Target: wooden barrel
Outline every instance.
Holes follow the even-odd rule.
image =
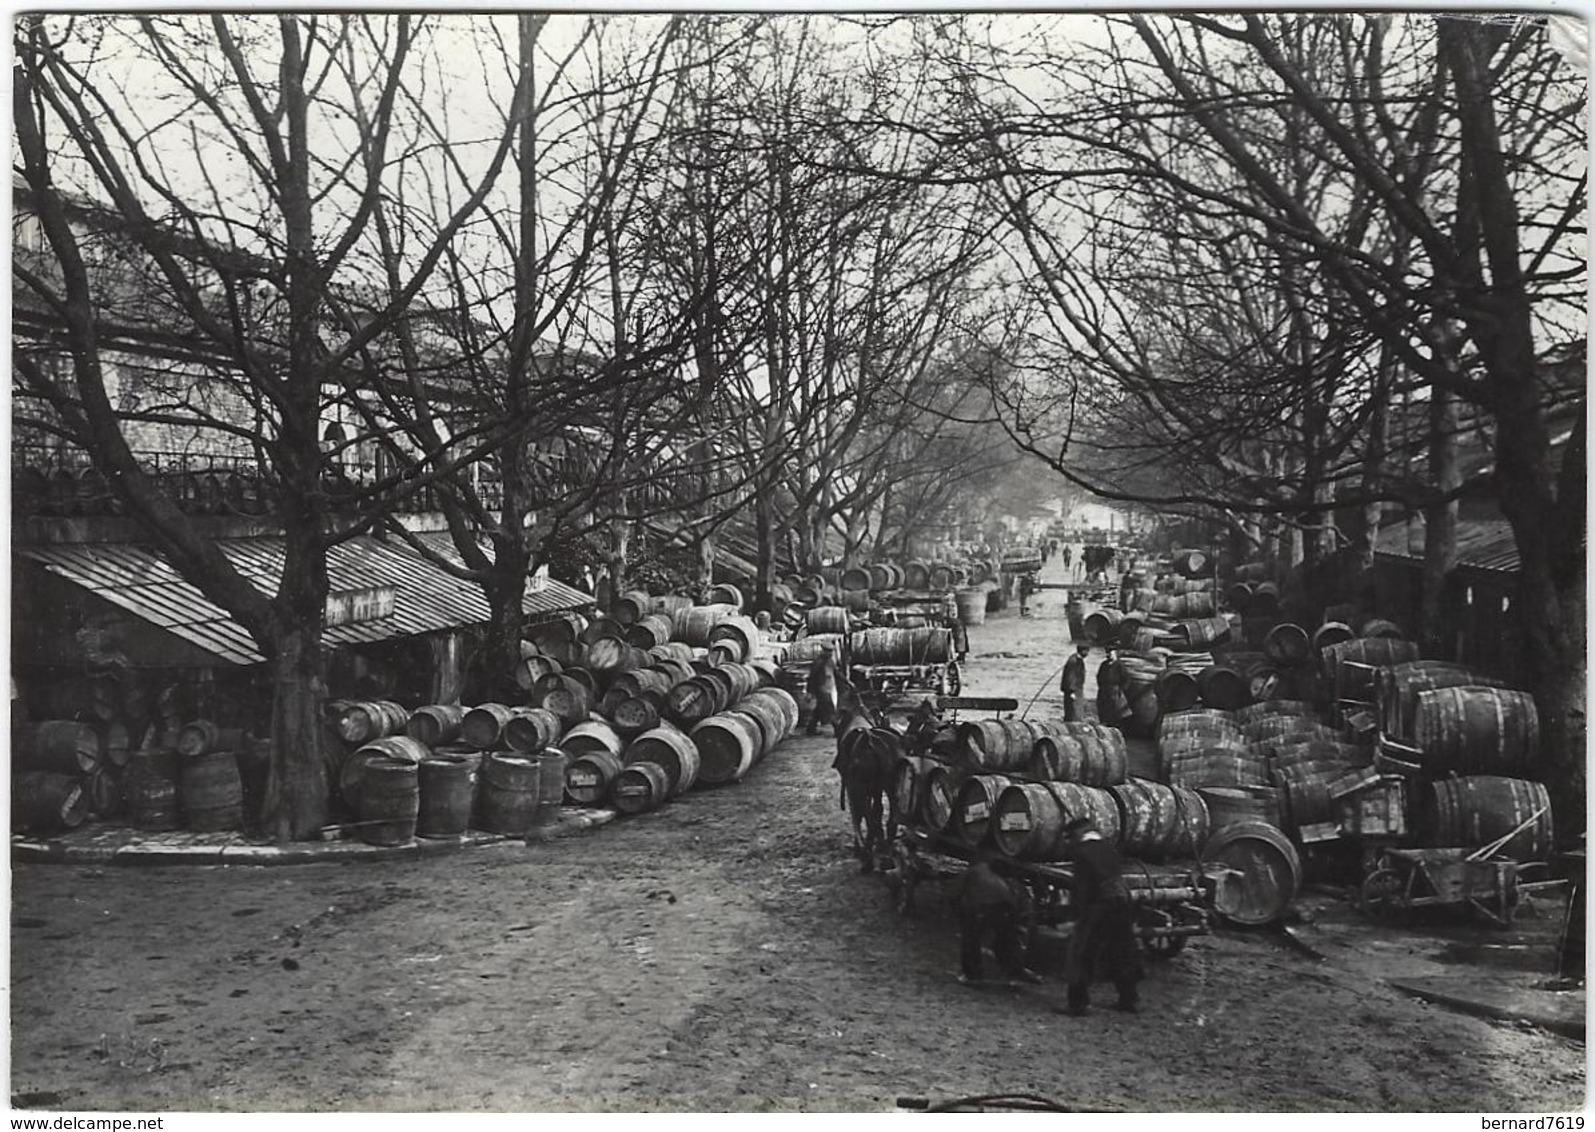
[[[1116,802],[1108,790],[1061,782],[1014,784],[999,795],[992,835],[998,848],[1009,855],[1026,860],[1059,860],[1067,855],[1067,844],[1062,831],[1069,820],[1079,816],[1092,817],[1105,840],[1118,844],[1120,836],[1120,817]]]
[[[92,774],[82,780],[88,804],[88,812],[94,818],[109,819],[120,815],[124,804],[122,770],[105,763]]]
[[[1052,781],[1067,781],[1090,786],[1103,787],[1122,783],[1128,776],[1128,754],[1123,732],[1100,724],[1045,721],[1030,724],[1035,738],[1028,770],[1031,777]]]
[[[718,785],[739,781],[762,755],[762,736],[758,724],[747,715],[740,712],[728,712],[709,717],[693,727],[689,735],[699,755],[697,777],[702,782]]]
[[[1344,763],[1295,763],[1273,769],[1274,782],[1280,787],[1282,828],[1300,834],[1304,826],[1336,821],[1336,808],[1328,790],[1330,784],[1342,776],[1347,768]]]
[[[15,753],[15,766],[21,769],[74,776],[91,774],[102,764],[104,751],[102,736],[91,724],[68,720],[48,720],[23,726],[21,743]]]
[[[584,657],[586,667],[594,673],[611,674],[647,667],[652,659],[644,650],[625,643],[623,639],[603,638],[588,645]]]
[[[432,750],[422,743],[407,736],[387,736],[362,745],[344,759],[339,769],[337,783],[339,795],[357,816],[361,811],[361,793],[365,767],[370,763],[381,759],[417,763],[433,755]]]
[[[1373,618],[1362,622],[1358,629],[1358,637],[1370,639],[1383,639],[1400,640],[1405,639],[1406,635],[1398,624],[1385,619]]]
[[[515,666],[514,675],[516,685],[524,691],[528,691],[536,685],[537,681],[545,676],[562,672],[564,665],[560,660],[550,656],[536,655],[522,658]]]
[[[463,715],[460,730],[460,738],[467,744],[479,750],[493,750],[500,747],[503,729],[514,715],[514,711],[509,705],[490,702],[473,707]]]
[[[718,584],[710,588],[706,596],[710,604],[720,604],[732,606],[737,610],[745,609],[745,598],[742,591],[738,586],[730,584]]]
[[[625,749],[626,744],[609,724],[595,720],[588,720],[577,724],[566,732],[558,741],[558,748],[567,755],[575,757],[599,750],[607,751],[619,757]]]
[[[1271,714],[1252,719],[1242,726],[1241,730],[1248,743],[1256,743],[1279,739],[1287,735],[1313,734],[1332,739],[1339,734],[1338,730],[1322,723],[1317,715],[1283,714]]]
[[[652,650],[670,643],[674,628],[670,618],[662,614],[647,614],[627,627],[625,639],[626,643],[634,647],[649,651],[652,656]]]
[[[185,758],[222,750],[235,751],[243,740],[243,730],[239,728],[224,728],[209,720],[196,720],[184,725],[178,731],[176,741],[178,754]]]
[[[624,767],[621,758],[606,751],[596,750],[569,760],[565,768],[565,793],[576,805],[595,806],[604,802],[609,796],[612,786]]]
[[[1311,640],[1305,628],[1290,622],[1282,622],[1269,630],[1263,640],[1263,651],[1268,658],[1280,664],[1291,665],[1307,663],[1313,656]]]
[[[1302,882],[1301,861],[1295,847],[1280,829],[1273,825],[1257,822],[1234,822],[1214,830],[1202,852],[1202,861],[1224,866],[1233,872],[1218,885],[1214,903],[1216,911],[1227,920],[1245,926],[1260,926],[1278,921],[1290,906]]]
[[[547,620],[528,626],[522,634],[540,649],[541,654],[564,659],[571,654],[587,624],[586,618],[573,612],[552,615]]]
[[[738,662],[743,662],[759,654],[761,647],[761,637],[756,625],[751,619],[741,616],[734,616],[723,619],[710,631],[709,645],[729,645],[735,649],[735,654],[731,659]]]
[[[1012,779],[1000,774],[981,774],[969,777],[960,785],[955,801],[951,822],[952,833],[970,844],[980,845],[989,840],[993,828],[996,803],[1002,792],[1012,784]]]
[[[1169,857],[1176,859],[1191,859],[1196,857],[1206,843],[1211,833],[1211,818],[1205,801],[1196,790],[1172,784],[1170,788],[1174,798],[1176,813],[1175,830],[1169,846]]]
[[[957,795],[963,781],[968,776],[966,771],[944,765],[937,765],[927,774],[924,802],[921,811],[926,827],[936,832],[950,831],[957,800]]]
[[[666,713],[670,718],[683,726],[691,726],[726,708],[723,687],[714,680],[701,674],[672,687],[666,698]]]
[[[656,694],[623,697],[612,709],[611,718],[616,730],[624,736],[630,737],[658,726],[663,720],[663,697]]]
[[[486,831],[513,836],[525,836],[536,824],[541,793],[541,775],[537,756],[492,751],[483,757],[479,771],[476,827]]]
[[[1214,615],[1192,619],[1178,620],[1171,631],[1178,639],[1182,639],[1192,647],[1199,648],[1224,642],[1229,638],[1231,629],[1230,623],[1226,617]]]
[[[1469,776],[1434,782],[1419,808],[1418,822],[1424,845],[1480,849],[1508,833],[1543,808],[1545,813],[1503,845],[1496,855],[1523,861],[1547,861],[1554,848],[1554,834],[1549,793],[1543,783],[1502,776]]]
[[[1201,701],[1200,689],[1196,676],[1182,669],[1168,668],[1158,673],[1154,681],[1154,690],[1161,712],[1172,712],[1194,707]]]
[[[130,825],[136,829],[154,832],[181,829],[179,777],[180,773],[175,750],[163,751],[139,751],[132,754],[124,779],[124,797]]]
[[[840,590],[832,593],[829,598],[830,602],[847,609],[852,613],[867,614],[871,606],[871,595],[869,590]]]
[[[851,615],[846,608],[838,606],[820,606],[806,610],[805,616],[806,631],[811,634],[844,634],[850,631]]]
[[[759,726],[762,740],[760,757],[767,753],[789,736],[796,728],[799,712],[795,699],[788,693],[779,689],[764,689],[755,692],[739,701],[736,710],[753,718]]]
[[[1225,598],[1230,608],[1242,614],[1247,613],[1250,607],[1253,589],[1251,583],[1243,581],[1238,581],[1231,584],[1225,591]]]
[[[926,757],[906,755],[898,759],[894,768],[890,796],[892,807],[892,820],[898,825],[917,826],[924,823],[923,811],[925,806],[930,772],[939,763]]]
[[[957,734],[964,758],[971,768],[991,772],[1023,770],[1031,760],[1036,740],[1035,733],[1026,721],[1011,719],[984,719],[958,724]]]
[[[535,754],[557,743],[564,729],[563,721],[547,708],[515,708],[501,729],[500,738],[512,751],[523,754]]]
[[[479,759],[449,754],[432,754],[419,763],[417,769],[418,806],[414,832],[418,838],[450,838],[463,836],[468,829],[474,806]]]
[[[1171,855],[1178,830],[1178,808],[1173,790],[1166,785],[1132,777],[1124,783],[1107,789],[1118,806],[1120,815],[1120,847],[1127,856],[1148,860],[1161,860]]]
[[[837,583],[840,588],[850,590],[866,590],[870,589],[871,573],[867,568],[859,567],[849,567],[841,572]]]
[[[1357,635],[1350,625],[1336,621],[1327,621],[1319,626],[1311,636],[1311,657],[1321,657],[1324,650],[1338,644],[1355,639]]]
[[[415,838],[419,811],[418,763],[378,757],[365,763],[361,779],[359,817],[356,830],[359,838],[367,844],[389,846],[406,844]]]
[[[1423,765],[1429,774],[1437,777],[1452,773],[1467,775],[1496,775],[1511,778],[1529,778],[1540,769],[1540,727],[1535,701],[1528,693],[1492,687],[1462,685],[1422,691],[1416,695],[1413,713],[1412,740],[1424,752]]]
[[[627,626],[612,618],[606,617],[597,617],[587,624],[578,635],[579,643],[588,648],[600,641],[609,640],[623,643]]]
[[[1234,720],[1239,726],[1244,727],[1258,720],[1275,715],[1316,716],[1316,710],[1310,702],[1303,700],[1278,698],[1256,703],[1238,710],[1234,714]]]
[[[1323,738],[1311,738],[1293,743],[1263,744],[1268,750],[1272,767],[1276,769],[1299,764],[1337,762],[1347,766],[1368,765],[1371,760],[1371,749],[1354,744]]]
[[[1374,669],[1420,659],[1418,646],[1414,642],[1385,638],[1357,638],[1327,647],[1321,654],[1325,676],[1333,682],[1336,698],[1372,701],[1374,697]],[[1356,665],[1355,675],[1342,671]]]
[[[560,747],[548,747],[538,753],[539,793],[536,824],[545,825],[554,821],[565,801],[565,777],[570,758]]]
[[[1099,607],[1086,614],[1083,620],[1083,630],[1087,639],[1099,644],[1107,644],[1116,641],[1119,627],[1122,620],[1122,612],[1116,609]]]
[[[1187,749],[1169,753],[1162,762],[1162,774],[1169,784],[1192,789],[1213,786],[1244,788],[1254,786],[1262,787],[1270,784],[1270,767],[1265,759],[1226,749]]]
[[[582,721],[590,714],[594,701],[593,690],[568,671],[559,678],[559,684],[542,692],[538,705],[551,712],[567,726],[571,726]]]
[[[1214,741],[1227,739],[1239,742],[1242,737],[1241,729],[1229,713],[1210,709],[1195,709],[1185,712],[1165,716],[1159,721],[1156,737],[1160,742],[1185,734],[1197,735]]]
[[[738,612],[737,608],[727,605],[705,605],[678,610],[673,617],[675,639],[694,648],[708,647],[710,632],[719,621]]]
[[[612,803],[619,812],[633,815],[659,808],[671,795],[668,771],[654,763],[644,761],[627,764],[615,778],[611,791]]]
[[[912,560],[903,567],[903,586],[908,589],[924,591],[930,588],[930,566],[922,560]]]
[[[1277,788],[1258,786],[1249,788],[1236,786],[1202,786],[1197,788],[1197,792],[1205,802],[1210,818],[1211,829],[1215,833],[1229,825],[1245,822],[1260,822],[1277,826],[1280,820]]]
[[[656,666],[663,662],[668,661],[690,665],[693,659],[693,651],[690,645],[678,641],[674,641],[669,643],[652,647],[648,651]]]
[[[1175,618],[1190,619],[1206,619],[1210,621],[1218,616],[1216,597],[1211,591],[1204,590],[1178,595],[1170,612]],[[1192,643],[1202,643],[1197,640]]]
[[[391,701],[348,701],[343,704],[335,724],[338,734],[347,742],[358,744],[385,737],[404,734],[410,713],[399,704]]]
[[[959,622],[965,626],[983,625],[986,618],[986,593],[983,589],[966,588],[955,591],[954,598]]]
[[[612,614],[613,619],[624,626],[630,626],[639,622],[649,615],[652,609],[652,600],[645,591],[632,590],[624,592],[617,598]]]
[[[1197,674],[1196,679],[1200,700],[1205,707],[1221,710],[1231,710],[1243,707],[1251,700],[1250,684],[1246,675],[1225,664],[1214,664],[1201,669]]]
[[[661,726],[639,736],[628,745],[623,756],[623,762],[627,765],[640,762],[651,763],[662,767],[667,774],[668,796],[674,797],[692,788],[699,776],[700,762],[698,748],[687,735],[675,727]]]
[[[412,712],[404,730],[406,735],[430,748],[435,748],[453,743],[460,737],[462,724],[467,710],[460,704],[425,705]]]
[[[40,771],[25,771],[13,774],[11,782],[13,830],[34,834],[50,834],[80,826],[88,816],[89,800],[83,781],[71,775]]]
[[[881,628],[852,633],[848,639],[850,653],[854,664],[907,666],[944,664],[953,659],[950,630],[943,628],[896,629]]]
[[[654,614],[660,614],[673,621],[679,612],[693,608],[694,604],[691,598],[680,594],[652,595],[649,605],[648,612]]]
[[[1467,666],[1450,662],[1425,660],[1399,664],[1380,669],[1376,682],[1376,703],[1380,725],[1387,735],[1411,740],[1415,727],[1416,701],[1419,693],[1445,688],[1468,686],[1484,688],[1505,688],[1509,686],[1505,681]]]
[[[216,832],[241,830],[243,826],[242,784],[236,759],[233,751],[215,751],[184,759],[181,770],[181,801],[187,828],[197,832]]]

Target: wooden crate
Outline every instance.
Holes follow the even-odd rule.
[[[1409,833],[1404,780],[1398,776],[1381,776],[1335,798],[1337,815],[1343,834],[1353,837],[1404,837]]]

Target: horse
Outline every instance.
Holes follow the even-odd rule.
[[[839,711],[834,727],[838,751],[831,767],[840,774],[839,808],[849,813],[854,837],[854,849],[861,861],[861,872],[872,872],[881,853],[896,834],[895,815],[888,815],[886,804],[897,762],[904,752],[901,735],[889,726],[882,711],[862,701],[848,682],[839,682]]]

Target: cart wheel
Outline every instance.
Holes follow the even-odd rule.
[[[953,661],[945,665],[942,673],[941,694],[945,696],[956,696],[960,694],[962,685],[960,668],[957,662]]]
[[[1401,905],[1404,887],[1402,876],[1395,869],[1379,868],[1366,877],[1361,888],[1359,903],[1362,912],[1371,919],[1388,920]]]

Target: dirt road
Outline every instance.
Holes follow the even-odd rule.
[[[1081,1020],[1054,1014],[1058,984],[1006,993],[956,986],[956,939],[945,917],[898,918],[878,877],[858,875],[837,805],[829,742],[798,738],[782,746],[740,786],[692,795],[656,813],[547,845],[490,848],[417,862],[246,869],[109,869],[29,864],[13,870],[12,1103],[70,1110],[890,1110],[898,1096],[1031,1092],[1077,1107],[1137,1110],[1563,1110],[1583,1105],[1585,1049],[1566,1039],[1450,1013],[1404,997],[1356,973],[1308,960],[1267,934],[1216,933],[1152,970],[1138,1017],[1102,1011]],[[1047,591],[1030,622],[1007,614],[972,632],[971,693],[1028,696],[1064,658],[1063,595]]]

